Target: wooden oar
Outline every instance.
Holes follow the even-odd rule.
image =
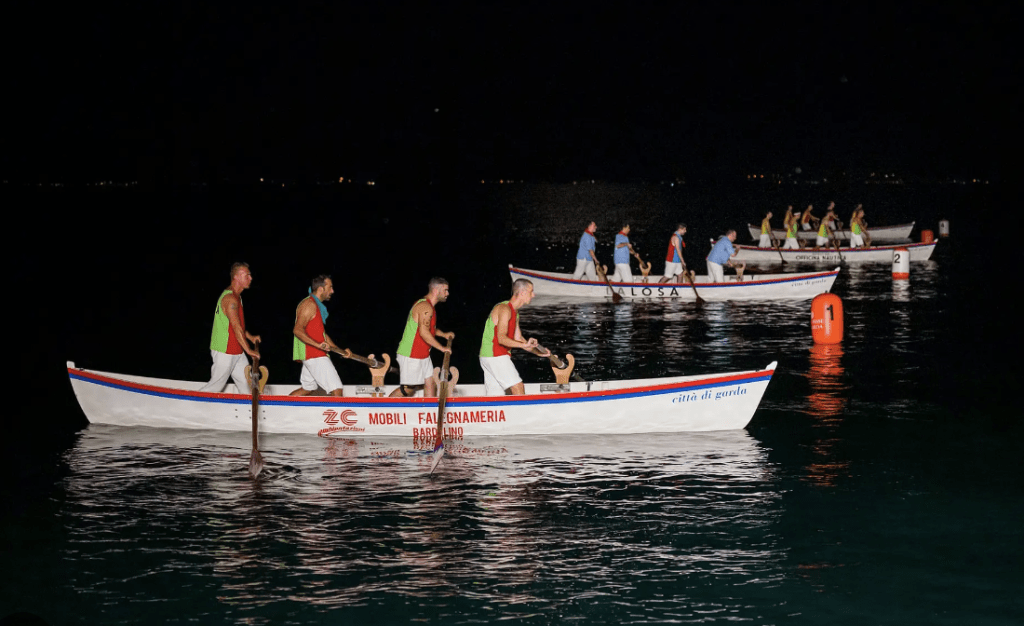
[[[693,277],[688,268],[684,268],[683,272],[686,276],[695,294],[696,302],[698,306],[702,305],[706,302],[699,296],[699,294],[696,289],[695,284]]]
[[[364,364],[372,368],[379,368],[386,364],[375,359],[364,357],[354,353],[349,349],[339,349],[331,348],[330,351],[343,357],[344,358],[356,361]],[[399,373],[399,368],[395,367],[391,367],[388,371],[388,373]]]
[[[259,348],[259,341],[254,343],[257,354],[253,359],[253,363],[248,377],[252,396],[252,450],[249,463],[249,473],[254,478],[258,477],[264,466],[264,462],[261,454],[258,448],[259,408],[259,397],[262,389],[260,383],[261,375],[265,368],[261,371],[258,354]]]
[[[542,356],[544,358],[548,358],[552,367],[563,370],[570,365],[568,363],[560,358],[553,352],[538,344],[531,352],[538,356]],[[572,379],[577,382],[587,382],[577,373],[573,371]],[[545,357],[542,353],[545,351],[549,351],[549,355]]]
[[[841,263],[845,263],[845,260],[840,250],[838,239],[835,235],[834,230],[832,239],[833,245],[839,256]]]
[[[603,266],[595,265],[595,269],[599,275],[607,284],[612,293],[612,297],[613,303],[617,303],[621,302],[622,298],[621,294],[616,293],[609,278],[607,276],[606,272],[603,268]]]
[[[771,231],[769,231],[769,234],[774,247],[780,257],[781,262],[783,265],[787,264],[783,256],[779,247],[777,239]]]
[[[437,434],[429,474],[432,474],[439,463],[444,454],[443,432],[445,406],[449,389],[449,376],[451,349],[453,338],[450,338],[446,344],[450,351],[445,353],[440,373],[440,381],[438,393]]]
[[[648,276],[650,271],[651,265],[650,263],[645,263],[639,255],[635,251],[631,253],[638,261],[639,267],[641,271],[642,275],[643,282],[648,282]]]

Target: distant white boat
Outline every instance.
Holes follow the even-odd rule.
[[[872,227],[867,230],[872,241],[876,243],[905,241],[909,239],[915,222],[907,224],[879,227]],[[798,240],[807,241],[814,241],[817,236],[817,229],[808,231],[798,230],[797,235]],[[786,229],[773,229],[772,233],[781,246],[786,238]],[[752,238],[756,241],[760,238],[760,227],[748,223],[748,228]],[[850,231],[847,229],[835,230],[834,237],[844,241],[849,239]]]
[[[610,288],[608,283],[573,279],[573,274],[520,269],[509,265],[512,281],[522,278],[532,280],[535,294],[539,296],[548,296],[599,299],[612,298],[612,289],[624,298],[694,301],[698,294],[703,301],[808,299],[830,290],[839,272],[839,268],[822,272],[744,275],[740,281],[734,276],[728,276],[726,282],[712,283],[707,275],[697,275],[694,288],[688,283],[657,283],[659,276],[649,283],[637,282],[628,283],[612,282]]]

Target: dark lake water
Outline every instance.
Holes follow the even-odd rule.
[[[999,200],[990,190],[948,188],[693,188],[598,184],[522,185],[397,194],[382,190],[191,190],[158,195],[131,191],[4,192],[19,216],[11,233],[51,233],[8,263],[22,268],[12,286],[28,322],[13,331],[25,371],[15,381],[31,401],[15,403],[5,415],[0,618],[25,611],[53,624],[591,623],[1018,624],[1022,622],[1024,488],[1020,412],[1013,401],[1021,368],[1009,358],[1016,340],[1009,250],[992,245],[987,217]],[[742,431],[677,435],[480,438],[461,442],[432,478],[409,442],[266,435],[261,445],[269,468],[258,482],[247,477],[248,434],[91,427],[80,413],[63,369],[66,359],[90,369],[199,380],[207,376],[210,314],[232,260],[250,262],[255,283],[243,296],[250,329],[262,335],[264,360],[275,382],[297,381],[299,367],[289,361],[291,319],[313,273],[331,273],[337,285],[327,331],[357,352],[394,353],[408,309],[434,274],[450,280],[452,297],[438,308],[439,327],[456,332],[465,348],[452,357],[466,382],[482,382],[474,350],[486,311],[509,293],[508,263],[538,269],[570,268],[579,234],[590,218],[598,222],[599,253],[610,260],[613,235],[625,219],[633,224],[632,240],[656,265],[676,221],[688,222],[689,261],[701,268],[708,237],[755,222],[764,209],[813,203],[821,210],[832,197],[843,210],[864,202],[869,223],[919,222],[912,236],[949,218],[952,232],[928,262],[912,264],[910,281],[893,282],[889,264],[844,267],[833,290],[844,301],[845,339],[839,346],[814,346],[810,336],[810,303],[543,302],[522,310],[523,333],[576,358],[579,374],[592,380],[707,373],[780,365],[751,424]],[[551,378],[542,360],[515,357],[525,381]],[[340,362],[343,380],[363,383],[364,369]]]

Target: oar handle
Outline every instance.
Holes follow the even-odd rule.
[[[258,339],[253,342],[255,349],[256,355],[253,359],[253,363],[252,368],[254,375],[259,369],[259,346],[260,342]]]
[[[446,382],[449,378],[449,368],[451,353],[451,348],[454,339],[453,337],[448,339],[447,344],[449,351],[444,353],[444,356],[440,373],[441,380]]]
[[[376,360],[363,357],[354,353],[348,349],[342,350],[331,348],[330,351],[336,353],[344,358],[356,361],[367,365],[373,368],[378,368],[384,365],[384,363]]]
[[[546,356],[542,354],[547,349],[539,344],[530,351],[539,357],[548,358],[552,366],[558,369],[564,369],[569,365],[561,359],[553,352],[549,351],[549,354]]]

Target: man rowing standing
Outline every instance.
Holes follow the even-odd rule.
[[[342,382],[328,354],[330,350],[340,350],[325,331],[325,324],[328,314],[325,304],[334,292],[332,279],[326,275],[320,275],[312,279],[309,295],[298,304],[293,329],[293,359],[302,363],[300,378],[301,387],[289,394],[293,396],[304,396],[315,392],[319,386],[332,396],[343,396]]]
[[[768,248],[772,247],[772,237],[770,220],[774,214],[769,210],[761,223],[761,229],[758,247],[761,248]]]
[[[817,224],[820,220],[812,214],[813,206],[809,204],[807,208],[803,213],[803,215],[800,220],[801,228],[804,231],[812,231],[812,223]]]
[[[526,279],[519,279],[513,283],[511,299],[494,306],[485,322],[479,357],[484,374],[485,395],[525,395],[525,387],[511,359],[510,350],[516,347],[530,352],[538,347],[538,342],[534,337],[524,341],[519,324],[518,311],[532,301],[534,295],[532,282]],[[550,350],[544,349],[538,356],[550,356]]]
[[[450,348],[442,345],[435,337],[444,337],[450,341],[454,336],[454,332],[445,332],[437,328],[435,310],[436,305],[447,300],[449,293],[448,282],[442,278],[436,277],[431,279],[428,285],[428,294],[414,304],[410,311],[398,349],[396,358],[400,369],[400,387],[390,394],[393,397],[414,395],[406,386],[416,387],[423,386],[424,397],[436,397],[437,391],[433,378],[433,366],[430,356],[430,349],[434,348],[443,353],[451,353]]]
[[[659,283],[664,283],[674,278],[679,283],[683,282],[682,275],[687,269],[683,255],[682,250],[686,245],[683,237],[688,229],[685,224],[679,223],[676,229],[671,236],[667,251],[665,271],[663,277],[659,279]]]
[[[630,224],[625,224],[615,238],[615,244],[613,262],[614,260],[615,270],[609,280],[617,282],[632,282],[632,278],[630,266],[630,255],[635,254],[628,237],[630,230]]]
[[[800,212],[792,212],[792,206],[789,206],[784,221],[784,225],[786,229],[786,237],[783,249],[799,249],[799,244],[797,236],[799,225]]]
[[[580,280],[585,274],[589,280],[597,282],[598,278],[596,270],[597,260],[595,252],[596,248],[596,238],[594,234],[596,231],[596,223],[592,221],[584,232],[581,237],[578,251],[576,259],[577,265],[573,276],[574,280]]]
[[[249,388],[245,375],[245,368],[248,362],[244,355],[248,355],[253,358],[259,358],[259,353],[255,346],[250,347],[249,342],[258,343],[261,337],[253,335],[246,331],[244,313],[240,294],[251,285],[252,277],[248,263],[233,263],[229,272],[231,283],[221,294],[216,304],[210,347],[213,362],[211,370],[211,380],[199,390],[218,393],[223,391],[229,377],[234,381],[239,393],[247,393]]]
[[[706,259],[708,269],[709,281],[713,283],[725,281],[723,265],[733,266],[732,259],[739,252],[732,245],[736,238],[736,230],[729,229],[715,244]]]
[[[850,225],[851,229],[850,242],[850,247],[861,247],[865,246],[865,238],[870,239],[866,229],[866,223],[864,219],[865,212],[862,207],[862,204],[858,204],[852,214]]]
[[[829,209],[824,217],[820,221],[816,239],[815,248],[823,246],[828,246],[834,232],[833,230],[835,223],[834,203],[831,203]]]

